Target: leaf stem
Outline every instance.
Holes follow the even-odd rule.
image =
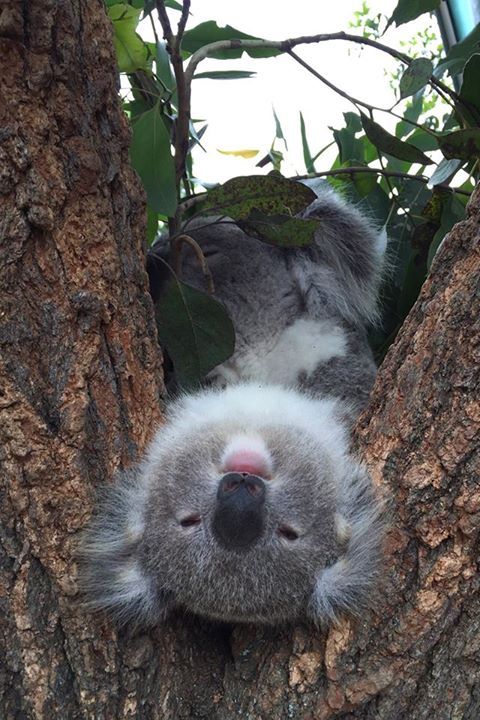
[[[215,289],[213,277],[201,247],[190,235],[183,233],[172,239],[172,267],[177,277],[181,277],[182,246],[185,244],[189,245],[193,250],[198,260],[207,283],[207,288],[210,295],[214,295]]]

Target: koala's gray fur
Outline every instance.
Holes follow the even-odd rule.
[[[192,223],[185,229],[201,245],[214,278],[216,296],[229,310],[237,332],[234,356],[210,374],[211,387],[171,403],[165,425],[157,431],[143,461],[123,474],[106,495],[84,538],[82,584],[95,607],[108,608],[120,622],[157,623],[175,606],[209,617],[229,621],[273,623],[308,617],[319,623],[332,621],[342,612],[359,613],[369,602],[378,569],[382,531],[381,512],[367,473],[349,452],[349,427],[366,401],[376,370],[366,338],[365,324],[376,319],[377,294],[382,262],[382,238],[364,217],[326,190],[303,214],[320,220],[314,245],[302,250],[275,248],[248,237],[232,224],[206,225],[208,218]],[[252,505],[240,505],[239,539],[218,512],[228,505],[228,518],[235,520],[231,492]],[[184,280],[201,288],[204,279],[192,254],[186,254],[183,267]]]

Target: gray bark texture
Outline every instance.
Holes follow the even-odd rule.
[[[106,616],[90,616],[80,605],[76,582],[75,546],[94,505],[96,488],[110,481],[117,466],[129,464],[142,450],[161,419],[161,364],[144,266],[143,194],[128,164],[129,131],[118,104],[111,31],[101,0],[0,0],[0,615],[0,718],[78,720],[288,719],[477,720],[480,716],[480,623],[478,557],[480,506],[478,370],[479,366],[480,189],[471,201],[466,221],[456,226],[442,245],[420,297],[383,364],[369,406],[358,424],[356,441],[378,487],[390,500],[390,528],[385,548],[384,578],[375,610],[359,622],[345,621],[325,634],[306,624],[292,628],[226,627],[179,615],[147,634],[117,633]]]

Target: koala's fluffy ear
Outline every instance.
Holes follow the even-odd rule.
[[[99,499],[97,513],[92,519],[79,544],[78,555],[80,562],[79,587],[86,597],[84,605],[95,610],[107,609],[118,625],[147,625],[157,623],[166,617],[172,601],[167,591],[153,587],[140,562],[139,547],[143,532],[142,512],[143,508],[142,495],[145,491],[140,484],[141,467],[137,466],[119,474],[114,485],[102,490],[102,495]]]
[[[337,539],[342,551],[336,562],[318,573],[309,606],[309,614],[315,622],[321,625],[337,622],[342,614],[359,615],[372,604],[372,592],[377,582],[381,564],[383,540],[386,526],[384,505],[375,494],[371,481],[366,471],[362,466],[354,464],[339,489],[339,511],[335,519]]]

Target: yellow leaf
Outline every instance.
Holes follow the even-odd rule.
[[[217,148],[217,151],[222,154],[240,157],[247,159],[255,157],[258,154],[259,150],[251,149],[233,150],[227,151],[229,150],[222,150]]]

